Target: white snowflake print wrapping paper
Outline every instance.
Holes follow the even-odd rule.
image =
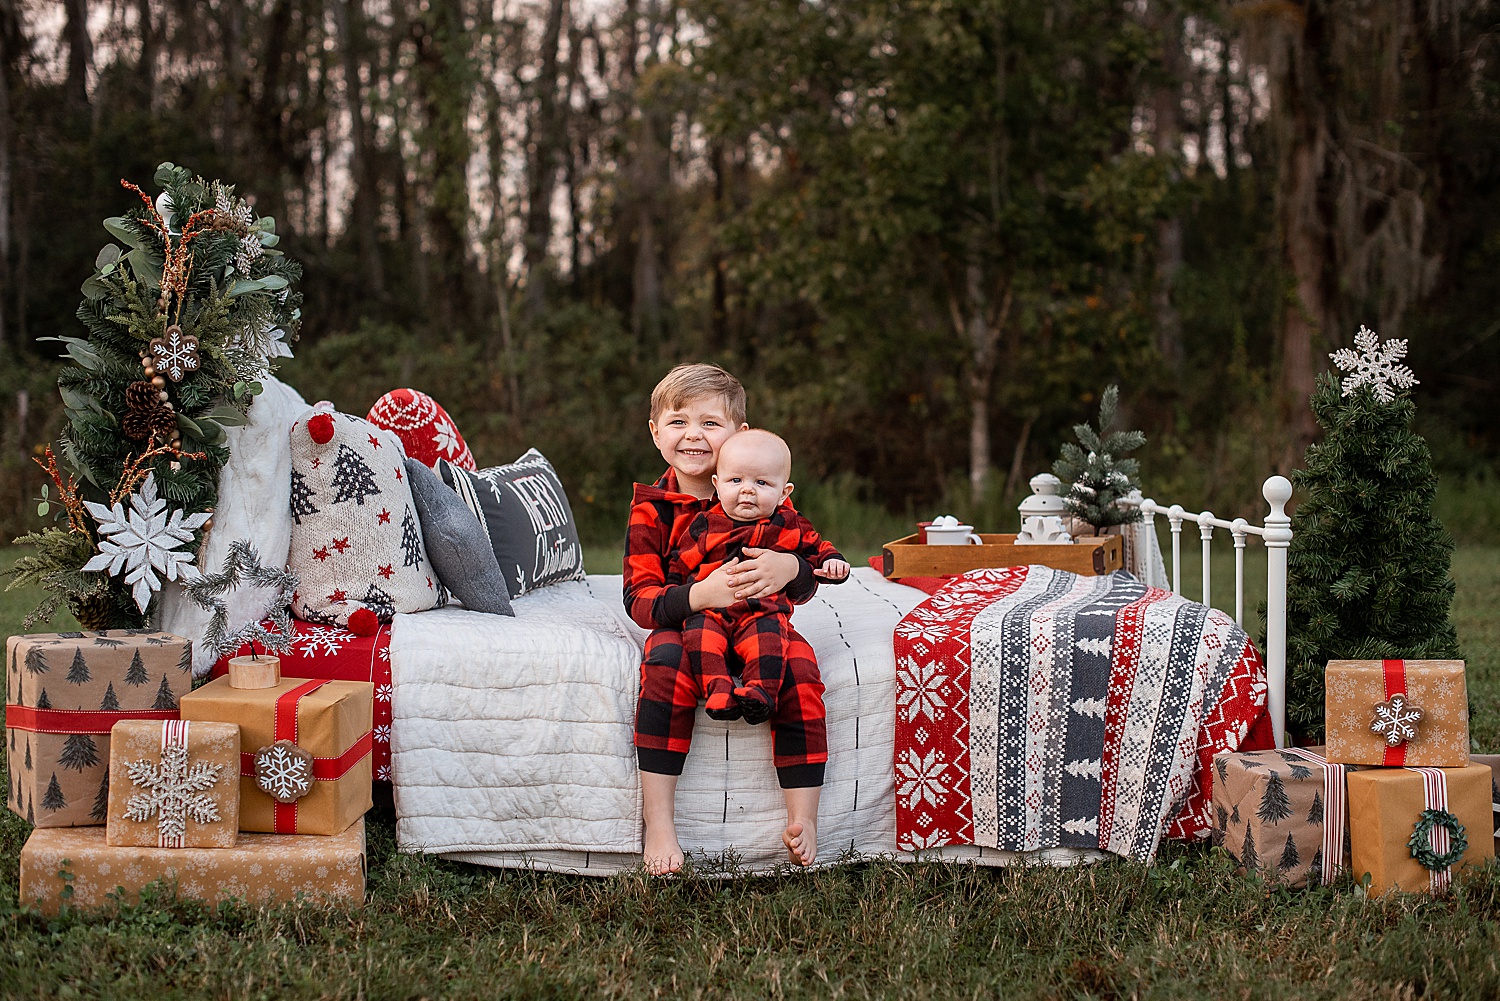
[[[114,847],[227,848],[235,846],[239,824],[240,729],[232,722],[188,722],[122,721],[113,726],[110,737],[110,780],[106,843]]]
[[[85,909],[111,904],[116,888],[123,888],[125,902],[137,902],[141,889],[161,879],[164,892],[214,902],[235,898],[257,906],[303,900],[357,906],[363,902],[365,879],[365,829],[362,817],[334,836],[244,834],[232,849],[109,847],[102,828],[37,829],[31,834],[20,856],[20,900],[50,916],[59,912],[64,885],[73,887],[69,905]]]
[[[303,620],[329,626],[348,626],[352,613],[367,607],[380,622],[389,622],[394,614],[427,610],[446,603],[446,595],[429,560],[404,467],[405,452],[398,436],[359,418],[314,407],[305,412],[291,427],[291,507],[293,524],[287,565],[302,581],[292,603],[293,614]]]
[[[1325,730],[1328,760],[1350,765],[1461,767],[1468,763],[1470,747],[1465,662],[1448,660],[1403,660],[1341,661],[1328,661],[1325,677]],[[1388,743],[1387,735],[1398,718],[1391,713],[1391,700],[1400,695],[1403,706],[1395,744]]]
[[[243,753],[238,771],[240,778],[240,830],[246,831],[305,834],[333,834],[342,830],[372,806],[372,728],[374,685],[365,681],[316,681],[284,677],[276,687],[253,690],[233,689],[223,676],[182,698],[183,719],[238,722]],[[289,740],[314,758],[312,790],[288,805],[277,802],[257,785],[254,756],[278,740]]]

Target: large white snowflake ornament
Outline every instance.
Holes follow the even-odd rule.
[[[1394,748],[1417,737],[1417,727],[1425,715],[1421,709],[1408,703],[1406,696],[1398,693],[1393,695],[1385,702],[1377,704],[1374,708],[1375,715],[1369,727],[1371,731],[1382,737],[1387,745]]]
[[[127,773],[133,785],[146,790],[131,797],[126,804],[125,818],[144,823],[157,815],[159,844],[163,847],[181,847],[186,833],[186,820],[190,818],[201,825],[221,820],[217,802],[206,791],[217,782],[223,764],[200,761],[190,763],[186,744],[172,743],[165,748],[159,763],[143,759],[126,763]]]
[[[153,596],[162,586],[158,574],[170,581],[194,579],[198,574],[193,553],[180,551],[179,547],[193,541],[193,535],[212,515],[206,512],[189,515],[180,510],[168,511],[166,501],[157,495],[154,473],[149,473],[137,494],[131,496],[129,509],[117,501],[112,507],[85,501],[85,506],[98,523],[101,537],[98,553],[80,569],[87,571],[106,571],[113,577],[123,572],[138,607],[144,614]]]
[[[1349,397],[1362,385],[1370,385],[1378,401],[1387,404],[1395,399],[1395,389],[1406,389],[1419,383],[1411,368],[1398,362],[1407,354],[1407,339],[1391,339],[1381,343],[1376,333],[1363,325],[1354,337],[1357,350],[1343,348],[1331,353],[1330,358],[1338,368],[1349,373],[1342,379],[1342,396]]]

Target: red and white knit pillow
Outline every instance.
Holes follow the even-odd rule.
[[[445,409],[427,394],[403,387],[387,393],[379,399],[371,409],[367,419],[375,426],[393,431],[402,441],[408,456],[430,467],[435,467],[438,459],[445,459],[454,465],[471,471],[477,468],[468,446]]]
[[[293,525],[288,564],[302,581],[291,606],[296,618],[327,625],[353,626],[357,632],[374,629],[374,620],[389,622],[395,613],[427,610],[446,602],[446,596],[427,557],[412,493],[405,478],[403,447],[394,433],[322,405],[306,411],[290,428]],[[361,608],[370,610],[361,618],[357,614]]]

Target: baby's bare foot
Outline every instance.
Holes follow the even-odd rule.
[[[675,830],[655,831],[648,827],[644,834],[643,859],[647,872],[652,875],[667,875],[679,872],[684,862],[684,854],[677,839]]]
[[[787,849],[790,862],[796,865],[809,866],[815,861],[817,853],[817,832],[815,822],[794,822],[788,824],[783,835],[783,842]]]

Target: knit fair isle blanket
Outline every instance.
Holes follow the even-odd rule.
[[[1214,753],[1271,746],[1263,663],[1245,633],[1228,615],[1145,584],[1124,572],[1093,578],[1040,566],[972,571],[953,580],[902,619],[894,631],[898,694],[895,742],[898,848],[911,851],[964,843],[1018,852],[1059,847],[1097,848],[1150,863],[1162,835],[1193,840],[1210,834],[1211,763]]]

